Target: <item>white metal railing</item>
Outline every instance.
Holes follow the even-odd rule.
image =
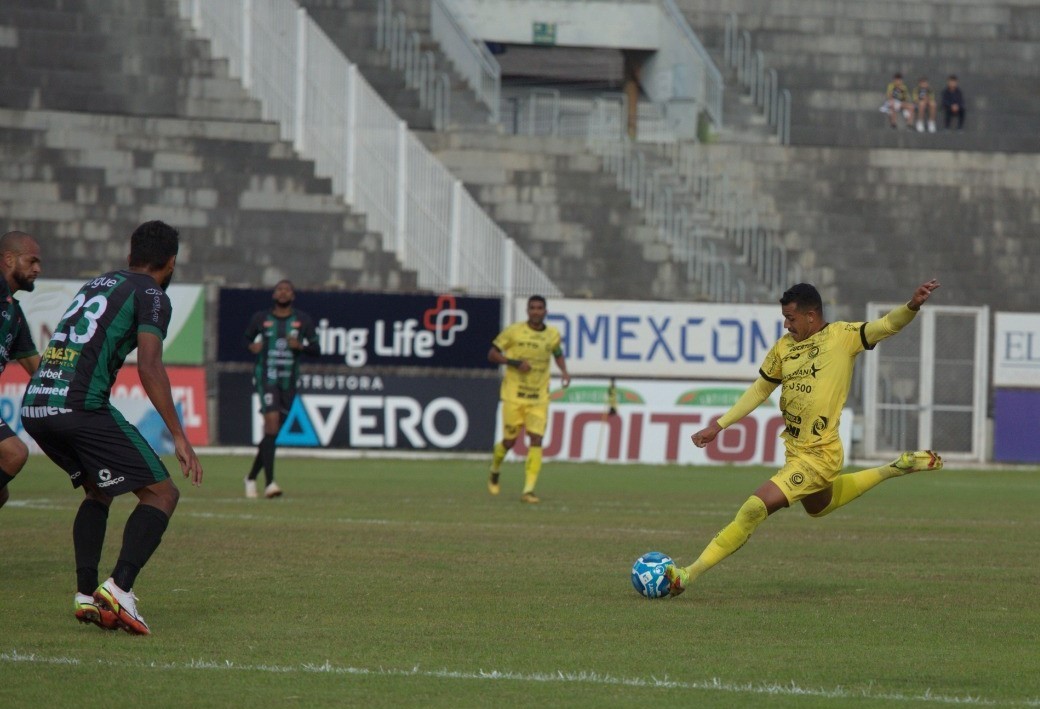
[[[673,75],[673,90],[675,98],[689,98],[700,102],[715,125],[721,127],[723,123],[723,104],[724,80],[710,55],[698,38],[673,0],[660,0],[666,16],[663,50],[677,58]]]
[[[418,32],[408,30],[407,16],[402,12],[393,13],[391,0],[380,0],[377,6],[377,28],[376,39],[377,47],[389,55],[390,68],[402,73],[407,87],[417,91],[420,107],[431,112],[434,130],[444,130],[451,121],[451,80],[447,73],[437,71],[435,54],[431,51],[422,49],[422,38]]]
[[[761,109],[769,125],[774,127],[778,141],[782,145],[790,145],[791,95],[789,89],[781,89],[778,84],[778,76],[775,69],[767,68],[764,53],[760,50],[753,50],[751,33],[747,30],[738,31],[738,16],[732,12],[727,18],[724,31],[724,61],[726,65],[736,70],[737,80],[749,93],[755,106]]]
[[[405,267],[416,271],[420,288],[432,290],[455,290],[484,295],[501,295],[506,310],[515,296],[536,293],[558,297],[562,291],[516,246],[383,101],[294,0],[179,0],[179,9],[197,33],[210,41],[215,56],[227,57],[230,69],[261,104],[263,119],[278,122],[283,140],[290,141],[300,154],[315,161],[317,172],[332,178],[333,188],[357,211],[365,213],[369,227],[383,235],[385,245],[392,249]]]
[[[498,124],[501,86],[501,70],[497,61],[467,22],[464,17],[453,12],[449,0],[432,0],[430,8],[431,14],[431,34],[445,55],[481,101],[490,111],[489,122]]]
[[[697,280],[712,300],[745,299],[748,284],[731,273],[729,260],[717,254],[710,236],[714,228],[737,250],[739,261],[750,269],[759,284],[775,292],[803,279],[800,264],[791,260],[781,237],[776,231],[761,225],[758,213],[725,172],[716,170],[698,155],[696,144],[675,142],[651,147],[627,140],[624,135],[623,102],[613,103],[600,100],[589,127],[587,144],[602,157],[606,169],[616,175],[618,188],[629,192],[632,206],[642,210],[648,225],[656,228],[659,238],[671,248],[673,259],[686,263],[688,277]]]

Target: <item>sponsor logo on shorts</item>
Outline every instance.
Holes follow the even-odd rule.
[[[102,468],[98,471],[97,475],[99,479],[97,486],[100,488],[104,488],[121,483],[125,480],[124,476],[113,478],[110,470]]]
[[[800,472],[796,472],[791,476],[791,480],[794,485],[801,485],[804,481],[804,475]]]
[[[27,418],[31,419],[48,417],[61,414],[70,413],[72,409],[62,407],[46,406],[23,406],[20,413],[22,418]]]

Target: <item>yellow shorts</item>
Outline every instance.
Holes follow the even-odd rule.
[[[770,479],[780,488],[790,504],[817,492],[829,488],[842,469],[844,462],[843,451],[840,446],[826,447],[804,450],[795,450],[787,445],[785,465]]]
[[[502,401],[503,439],[512,440],[518,437],[521,427],[525,428],[528,435],[544,436],[547,424],[548,408],[548,402],[531,404],[507,401]]]

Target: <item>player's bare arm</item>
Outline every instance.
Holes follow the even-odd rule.
[[[928,300],[932,292],[941,286],[940,282],[936,279],[931,279],[918,287],[907,304],[910,309],[916,311]]]
[[[202,483],[203,470],[200,463],[182,428],[174,403],[169,379],[162,361],[162,340],[157,335],[141,331],[138,335],[138,370],[142,385],[151,402],[163,420],[171,434],[174,444],[176,456],[180,464],[183,475],[191,480],[193,485],[198,486]]]
[[[32,355],[18,359],[18,362],[30,376],[34,374],[38,368],[41,360],[40,356],[38,355]]]
[[[561,386],[564,388],[568,388],[571,382],[571,378],[567,369],[564,357],[562,355],[555,358],[556,363],[561,372]]]

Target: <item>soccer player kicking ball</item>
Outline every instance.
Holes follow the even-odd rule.
[[[47,456],[68,474],[74,487],[82,487],[86,495],[72,524],[77,580],[74,608],[76,619],[108,629],[122,627],[132,634],[149,635],[149,628],[137,608],[137,598],[132,589],[138,573],[158,547],[180,495],[163,463],[138,431],[109,402],[116,375],[130,352],[137,348],[138,371],[143,389],[169,430],[183,475],[199,486],[204,472],[176,414],[169,379],[162,360],[163,343],[171,317],[171,302],[166,292],[174,272],[179,245],[177,230],[158,220],[141,224],[131,235],[127,269],[105,273],[84,284],[62,317],[25,392],[21,412],[22,424]],[[111,577],[99,586],[98,571],[112,498],[131,491],[139,500],[123,528],[122,546]]]
[[[799,500],[809,515],[819,518],[852,501],[885,480],[922,470],[939,470],[943,465],[941,457],[932,451],[905,452],[889,465],[841,475],[845,455],[838,433],[840,415],[850,387],[855,357],[906,327],[940,283],[933,279],[919,286],[908,302],[875,321],[826,323],[819,291],[810,284],[797,284],[785,292],[780,300],[787,335],[778,340],[767,354],[759,376],[729,411],[692,436],[694,444],[702,448],[711,443],[722,430],[738,421],[763,403],[778,386],[782,386],[780,408],[785,421],[785,465],[769,480],[764,483],[742,505],[733,521],[719,532],[694,563],[686,567],[669,566],[666,573],[671,582],[670,595],[677,596],[706,571],[739,549],[768,515]]]

